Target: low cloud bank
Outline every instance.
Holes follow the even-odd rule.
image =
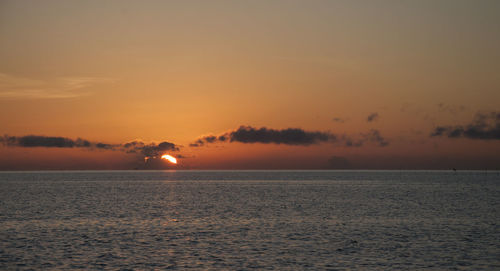
[[[78,148],[97,149],[123,151],[129,153],[138,153],[143,155],[146,157],[154,157],[159,155],[166,151],[179,151],[179,147],[173,143],[165,141],[158,143],[150,143],[148,144],[141,141],[134,141],[123,144],[110,144],[99,142],[91,142],[91,141],[79,138],[75,140],[64,137],[42,136],[37,135],[17,136],[10,136],[6,135],[0,138],[0,142],[5,146],[16,147],[24,147],[28,148],[35,147],[60,148]]]
[[[6,146],[29,147],[37,147],[60,148],[72,148],[76,147],[85,148],[110,148],[113,146],[108,144],[98,142],[96,143],[91,143],[90,141],[79,138],[75,140],[68,138],[62,137],[40,136],[34,135],[20,136],[22,137],[4,135],[6,136],[0,138],[0,142]]]

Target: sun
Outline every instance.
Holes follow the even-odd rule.
[[[162,154],[161,159],[165,159],[174,164],[177,164],[177,159],[174,157],[170,155],[166,154],[164,155],[163,156]]]

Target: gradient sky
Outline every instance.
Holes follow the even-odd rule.
[[[431,0],[427,1],[68,1],[10,1],[0,0],[0,134],[4,136],[0,143],[0,170],[42,169],[131,169],[135,168],[228,169],[316,169],[338,168],[399,169],[500,168],[500,1]],[[179,149],[159,150],[180,157],[178,166],[173,166],[164,161],[144,163],[145,148],[125,149],[123,143],[139,141],[148,146],[158,147],[161,142],[171,142]],[[23,138],[29,135],[89,140],[89,147],[75,146],[24,145]],[[308,135],[317,131],[329,138],[322,141],[289,141],[288,128],[295,128]],[[254,129],[267,128],[250,140],[242,140],[234,133],[241,126]],[[210,135],[231,137],[226,140],[193,145],[198,139]],[[97,147],[97,143],[111,144],[109,148]]]

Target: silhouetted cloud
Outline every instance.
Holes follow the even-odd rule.
[[[431,137],[440,136],[445,136],[449,138],[465,138],[483,140],[500,140],[500,112],[490,112],[488,113],[477,113],[471,123],[467,125],[447,126],[439,126],[435,127],[433,131],[430,135]]]
[[[72,148],[74,147],[89,148],[93,147],[111,149],[113,146],[109,144],[99,143],[92,143],[86,140],[79,138],[75,140],[68,138],[62,137],[40,136],[34,135],[30,135],[18,137],[5,135],[3,138],[0,138],[0,142],[7,146],[28,147],[37,147],[60,148]]]
[[[36,136],[30,135],[32,136],[26,136],[18,138],[17,137],[17,142],[18,146],[27,147],[58,147],[62,148],[69,147],[74,147],[76,143],[72,140],[67,138],[59,137],[50,137]]]
[[[159,156],[162,152],[169,151],[179,151],[179,147],[173,143],[167,142],[165,141],[157,144],[153,143],[147,144],[140,141],[134,141],[123,144],[110,144],[98,142],[92,142],[79,138],[75,140],[69,138],[61,137],[43,136],[31,135],[18,137],[5,135],[4,137],[0,137],[0,143],[6,146],[19,147],[37,147],[60,148],[82,148],[112,150],[124,151],[128,153],[140,153],[147,157]]]
[[[298,128],[290,128],[278,130],[279,129],[271,129],[264,127],[260,128],[256,128],[249,126],[241,126],[237,129],[219,136],[210,135],[202,137],[189,145],[192,147],[199,147],[208,143],[223,142],[227,141],[231,142],[250,143],[276,144],[295,145],[308,145],[335,140],[336,136],[328,132],[312,131],[308,131]]]
[[[198,140],[194,142],[189,144],[190,147],[200,147],[204,145],[204,142],[200,139],[198,139]]]
[[[205,143],[214,143],[218,141],[226,141],[226,137],[224,136],[219,136],[219,137],[212,135],[207,135],[209,136],[204,136],[200,138],[194,142],[190,144],[189,145],[189,146],[194,147],[199,147],[205,145]]]
[[[122,147],[127,153],[141,153],[147,157],[154,157],[159,155],[166,151],[179,151],[179,147],[173,143],[165,141],[157,144],[155,143],[146,144],[146,143],[139,141],[134,141],[123,144]]]
[[[218,138],[219,141],[223,142],[228,140],[228,136],[226,135],[220,135]]]
[[[75,141],[76,145],[76,146],[83,147],[91,147],[91,143],[87,140],[86,140],[79,138]]]
[[[379,114],[376,112],[369,114],[367,118],[367,122],[371,122],[375,121],[379,118]]]
[[[113,149],[114,146],[110,144],[102,143],[96,143],[95,146],[96,148],[101,149]]]
[[[127,153],[136,153],[142,149],[145,145],[144,142],[140,141],[133,141],[126,143],[122,145],[122,146]]]
[[[205,139],[204,140],[208,143],[212,143],[216,141],[217,139],[217,137],[215,136],[207,136],[203,138]]]
[[[269,143],[291,145],[310,145],[328,141],[336,138],[334,135],[327,132],[311,131],[307,131],[297,128],[289,128],[280,130],[270,129],[263,127],[258,129],[248,126],[241,126],[236,130],[229,133],[229,142],[254,143],[262,143],[267,144]]]
[[[380,131],[372,129],[367,133],[359,135],[355,138],[345,135],[337,135],[329,132],[317,131],[307,131],[299,128],[273,129],[264,127],[260,128],[256,128],[249,126],[241,126],[237,129],[218,136],[211,135],[201,137],[189,145],[192,147],[200,147],[210,143],[223,142],[257,143],[268,144],[300,145],[304,146],[322,143],[333,143],[340,144],[347,147],[357,147],[361,146],[367,141],[376,143],[380,146],[386,146],[390,143],[380,135]]]

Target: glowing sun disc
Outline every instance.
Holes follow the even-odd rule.
[[[170,155],[166,154],[164,155],[162,155],[161,158],[164,159],[165,159],[174,164],[177,164],[177,159],[174,157]]]

